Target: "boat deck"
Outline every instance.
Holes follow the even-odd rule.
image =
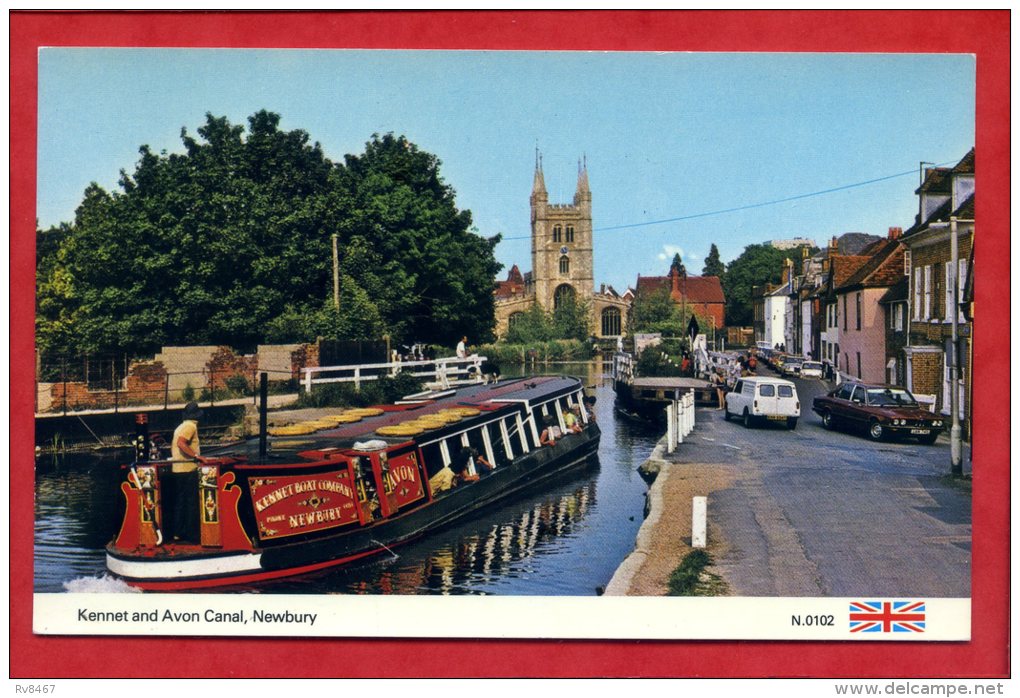
[[[269,437],[270,460],[293,459],[294,454],[327,446],[348,449],[358,442],[378,440],[394,443],[407,441],[408,437],[386,436],[379,435],[375,432],[382,427],[395,425],[449,408],[469,406],[485,410],[499,409],[503,403],[519,400],[533,402],[541,402],[550,397],[577,389],[577,379],[565,376],[543,376],[505,380],[497,383],[460,386],[451,390],[417,394],[411,399],[405,399],[404,404],[378,406],[386,411],[382,414],[363,418],[357,422],[324,429],[306,435]],[[216,450],[215,456],[240,456],[255,461],[258,457],[258,438]],[[336,408],[337,413],[343,412],[343,408]]]

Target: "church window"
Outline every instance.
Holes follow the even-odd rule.
[[[561,275],[569,274],[570,270],[570,263],[569,258],[565,255],[560,257],[559,264],[559,271]]]
[[[562,236],[562,226],[556,225],[553,229],[553,242],[561,242]]]
[[[574,241],[574,226],[566,226],[566,242],[570,243]]]
[[[524,316],[523,312],[518,311],[511,313],[508,317],[508,330],[512,330],[522,319]]]
[[[573,304],[575,301],[576,293],[572,286],[568,284],[562,284],[556,288],[554,294],[554,310]]]
[[[601,314],[601,319],[602,337],[618,336],[621,334],[621,313],[619,309],[614,307],[606,307]]]

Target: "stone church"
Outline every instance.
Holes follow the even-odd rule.
[[[530,198],[531,224],[531,255],[532,271],[522,274],[516,264],[512,266],[505,281],[497,282],[495,293],[496,335],[503,338],[519,315],[536,303],[546,310],[553,310],[563,303],[579,300],[591,309],[590,325],[592,333],[598,338],[615,338],[625,331],[633,294],[629,290],[622,295],[610,286],[602,284],[596,292],[594,278],[592,195],[589,184],[586,162],[579,162],[576,191],[571,204],[549,203],[540,156],[536,160],[533,188]]]

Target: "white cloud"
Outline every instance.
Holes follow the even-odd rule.
[[[658,259],[671,261],[678,253],[682,258],[684,255],[684,251],[681,247],[673,245],[663,245],[663,251],[658,254]]]

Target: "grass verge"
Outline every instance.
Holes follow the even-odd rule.
[[[717,596],[726,594],[726,583],[717,575],[709,572],[705,569],[712,563],[711,555],[702,549],[695,549],[686,555],[681,562],[671,574],[668,580],[668,596]]]

